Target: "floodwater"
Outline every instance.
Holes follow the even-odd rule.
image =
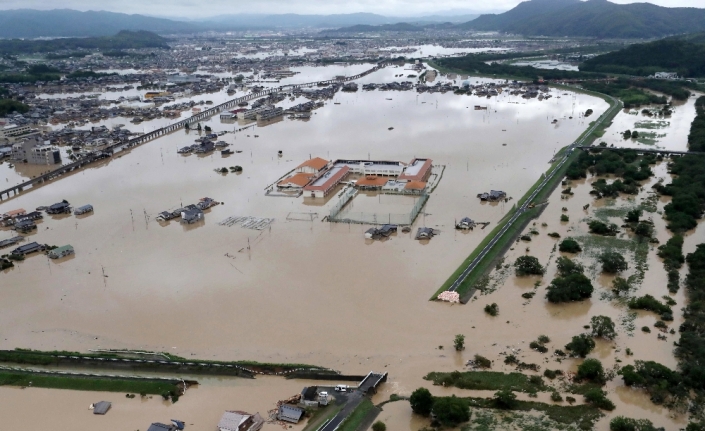
[[[695,101],[701,94],[697,94],[684,101],[672,100],[673,115],[669,116],[649,116],[641,112],[645,109],[649,110],[659,108],[661,106],[645,106],[624,110],[616,116],[611,126],[607,128],[604,135],[600,140],[616,147],[621,147],[651,149],[662,149],[674,151],[688,151],[688,137],[690,130],[690,125],[696,116]],[[637,131],[641,136],[637,139],[624,139],[623,134],[626,130]]]
[[[124,393],[76,391],[34,388],[0,387],[0,415],[3,429],[21,431],[48,429],[64,431],[86,431],[102,428],[126,430],[146,430],[152,422],[170,423],[171,419],[183,420],[189,430],[206,431],[214,430],[224,411],[229,410],[241,410],[251,413],[259,412],[263,418],[268,419],[267,411],[276,407],[276,402],[301,392],[303,387],[316,382],[268,377],[260,377],[254,380],[231,378],[199,378],[200,385],[188,389],[185,395],[176,403],[164,401],[161,396],[126,398]],[[111,408],[105,416],[95,415],[88,407],[99,400],[112,402]],[[262,430],[282,429],[281,425],[266,422]],[[291,429],[302,430],[306,423],[302,421]],[[36,405],[43,405],[42,414],[36,414]]]
[[[501,353],[520,348],[522,360],[542,364],[545,358],[527,347],[542,332],[551,337],[550,349],[560,348],[596,314],[619,316],[614,305],[595,296],[585,303],[553,306],[546,303],[541,290],[529,303],[520,296],[536,282],[508,275],[495,292],[463,306],[434,303],[427,300],[514,203],[482,204],[475,194],[492,189],[504,190],[518,200],[546,169],[556,150],[574,141],[589,124],[579,113],[591,108],[599,115],[608,107],[601,99],[570,93],[559,98],[542,101],[505,94],[491,100],[468,96],[390,92],[339,93],[307,122],[283,120],[223,136],[237,155],[176,155],[176,149],[194,142],[197,132],[174,133],[0,204],[0,213],[19,207],[29,209],[66,199],[75,206],[93,204],[95,212],[86,216],[46,216],[28,240],[75,247],[76,255],[55,262],[37,254],[0,275],[0,347],[81,350],[116,347],[166,351],[187,357],[309,363],[360,375],[374,369],[391,373],[379,397],[395,392],[407,395],[427,382],[421,379],[427,372],[460,369],[476,352],[494,360],[496,370],[506,369]],[[307,158],[313,157],[402,161],[424,156],[447,169],[410,234],[398,233],[385,242],[363,240],[368,226],[321,223],[337,199],[266,197],[265,189]],[[532,253],[546,259],[554,242],[544,232],[576,229],[584,203],[592,200],[584,183],[569,201],[561,201],[558,189],[541,219],[549,225],[531,245]],[[241,396],[227,391],[203,398],[220,400],[210,411],[209,428],[226,408],[259,410],[285,396],[270,389],[254,389],[244,381],[251,403],[223,403],[221,399]],[[620,334],[617,348],[633,347],[636,359],[654,359],[672,367],[671,335],[666,343],[636,332],[633,338]],[[205,221],[183,226],[176,220],[160,224],[153,219],[161,211],[177,208],[207,196],[225,203],[206,211]],[[50,397],[51,390],[0,388],[0,397],[10,400],[12,420],[19,423],[27,416],[15,413],[38,403],[26,393]],[[220,226],[217,222],[234,215],[276,218],[270,228],[262,231]],[[58,407],[72,401],[81,406],[105,397],[76,393],[55,404],[57,414],[83,424],[94,420]],[[150,401],[134,416],[145,423],[170,419],[160,401]],[[455,232],[453,221],[465,216],[492,223],[487,231]],[[625,393],[616,401],[619,413],[639,417],[644,404]],[[651,249],[648,262],[660,285],[645,280],[642,289],[664,289],[665,272]],[[422,225],[442,231],[429,242],[415,242],[411,235]],[[189,394],[169,409],[198,410],[201,401]],[[453,336],[465,333],[467,349],[459,353],[452,351]],[[217,117],[206,123],[217,132],[245,126],[221,123]],[[501,315],[492,318],[482,311],[485,303],[498,302]],[[611,367],[611,345],[600,346],[595,353]],[[572,223],[559,225],[560,206],[569,206]],[[218,174],[214,168],[242,165],[242,174]],[[578,361],[568,360],[549,367],[570,370]],[[635,325],[653,324],[654,316],[637,316]],[[527,245],[521,244],[507,255],[510,263]],[[666,423],[665,413],[656,412],[657,424]],[[488,111],[474,111],[476,103],[488,107]],[[360,206],[374,209],[374,198]],[[549,267],[544,287],[556,268]],[[121,405],[108,415],[119,417]],[[138,402],[125,399],[125,409]],[[14,235],[5,229],[0,239]],[[410,417],[408,429],[418,429]],[[380,80],[394,71],[383,70]]]

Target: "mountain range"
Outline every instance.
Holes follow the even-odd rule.
[[[268,29],[317,28],[330,28],[359,25],[383,25],[407,22],[421,25],[445,22],[461,23],[476,18],[478,14],[435,15],[410,17],[392,17],[369,13],[361,13],[322,15],[282,14],[245,14],[223,15],[195,20],[177,20],[141,15],[133,15],[101,11],[88,11],[84,12],[68,9],[41,10],[25,9],[0,11],[0,38],[76,37],[103,36],[113,35],[122,30],[144,30],[162,34],[189,33],[193,32]]]
[[[514,8],[502,14],[483,15],[474,20],[457,26],[461,29],[484,31],[495,31],[532,36],[561,36],[603,38],[655,38],[678,34],[705,31],[705,9],[697,8],[678,8],[662,7],[647,3],[617,4],[604,0],[532,0],[523,2]]]

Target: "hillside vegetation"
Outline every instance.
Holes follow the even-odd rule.
[[[681,77],[705,77],[705,33],[699,33],[681,38],[671,38],[643,44],[635,44],[621,50],[601,55],[586,61],[580,65],[580,70],[585,71],[623,74],[641,76],[648,76],[661,71],[676,72]]]
[[[617,4],[604,0],[590,0],[585,2],[576,0],[530,0],[522,3],[510,11],[497,15],[484,15],[472,21],[462,24],[458,28],[486,31],[490,30],[527,35],[564,36],[604,38],[656,38],[675,34],[705,31],[705,9],[693,8],[666,8],[647,3]]]
[[[13,55],[22,54],[55,52],[64,50],[69,51],[75,51],[83,49],[117,50],[147,48],[169,48],[166,39],[154,33],[146,31],[131,31],[123,30],[113,36],[92,37],[84,38],[69,38],[45,40],[22,40],[18,39],[0,40],[0,53]]]

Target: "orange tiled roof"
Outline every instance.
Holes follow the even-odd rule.
[[[318,171],[319,171],[327,166],[329,162],[326,160],[319,157],[318,157],[311,159],[304,162],[297,167],[297,169],[304,167],[310,167]]]
[[[280,186],[288,184],[293,184],[298,186],[303,187],[309,183],[314,174],[298,173],[294,175],[283,180],[278,183]]]

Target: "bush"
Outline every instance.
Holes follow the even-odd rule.
[[[495,393],[493,401],[496,407],[502,409],[506,409],[508,410],[513,408],[516,404],[516,395],[512,391],[508,390],[502,390]]]
[[[623,256],[619,253],[615,252],[604,252],[598,257],[598,261],[602,264],[602,270],[607,273],[615,274],[623,271],[628,269],[628,265],[626,261]]]
[[[545,344],[550,342],[550,338],[548,336],[544,335],[540,335],[538,338],[538,342],[542,344]]]
[[[541,353],[545,353],[549,350],[546,347],[535,341],[532,341],[529,346],[532,349],[537,351]]]
[[[557,392],[553,392],[551,395],[551,400],[555,402],[559,402],[563,401],[563,399],[561,395]]]
[[[641,329],[642,331],[646,333],[650,333],[651,331],[649,327],[647,326],[643,326]]]
[[[640,208],[637,208],[632,210],[628,211],[625,221],[631,223],[638,223],[643,212]]]
[[[484,312],[492,316],[497,316],[499,312],[499,308],[497,304],[493,303],[494,304],[489,304],[484,307]]]
[[[615,338],[617,334],[615,329],[615,325],[613,321],[609,317],[605,316],[594,316],[591,318],[592,336],[594,337],[598,337],[607,339],[611,340]]]
[[[464,350],[464,341],[465,337],[461,334],[457,334],[454,339],[454,347],[456,351],[460,351]]]
[[[632,386],[645,388],[650,395],[653,402],[657,404],[663,403],[670,395],[679,398],[683,398],[688,396],[689,389],[683,385],[684,380],[680,373],[672,370],[665,366],[653,361],[641,361],[637,360],[634,365],[628,365],[619,370],[618,375],[622,376],[626,386]]]
[[[565,348],[566,350],[570,351],[572,356],[585,357],[593,350],[595,346],[595,342],[589,335],[585,334],[581,334],[577,336],[573,336],[571,342],[566,345]]]
[[[671,307],[662,303],[652,296],[647,294],[641,297],[633,298],[628,302],[629,309],[638,309],[650,311],[657,313],[657,314],[672,313]]]
[[[433,404],[432,411],[435,416],[435,420],[444,426],[450,427],[454,427],[461,423],[469,421],[470,418],[469,403],[466,399],[459,398],[454,395],[450,397],[442,397],[436,398]]]
[[[580,380],[588,380],[596,383],[603,384],[605,381],[605,376],[603,367],[600,361],[596,359],[589,358],[579,365],[576,377]]]
[[[598,220],[592,220],[588,222],[588,226],[591,233],[606,236],[614,236],[619,230],[617,225],[613,224],[608,225]]]
[[[552,232],[547,235],[553,238],[560,238],[560,234],[559,234],[556,232]]]
[[[629,281],[621,277],[616,277],[612,283],[612,290],[614,294],[618,296],[623,293],[628,293],[632,287]]]
[[[581,247],[578,242],[571,238],[565,238],[559,245],[559,251],[564,252],[573,253],[577,253],[582,251]]]
[[[376,421],[372,426],[372,430],[375,431],[386,431],[386,425],[384,422],[380,421]]]
[[[478,354],[477,353],[474,357],[474,361],[476,365],[477,366],[481,368],[491,368],[492,362],[487,358]]]
[[[413,412],[423,416],[429,416],[432,410],[434,402],[434,399],[429,390],[425,388],[417,388],[411,395],[409,400]]]
[[[549,302],[556,303],[584,300],[591,297],[593,291],[593,287],[589,279],[583,274],[571,274],[565,277],[559,277],[553,280],[547,289],[546,297]]]
[[[634,230],[635,234],[641,237],[651,237],[651,236],[653,232],[653,228],[650,224],[644,223],[638,223],[638,224]]]
[[[615,406],[606,396],[606,392],[598,388],[594,388],[585,392],[584,397],[586,402],[591,404],[598,408],[609,411],[614,410]]]
[[[569,217],[567,215],[563,214],[560,217],[560,221],[563,222],[569,222]]]
[[[558,374],[555,370],[545,369],[544,374],[544,376],[552,380],[556,378]]]
[[[563,256],[559,256],[556,261],[557,265],[558,272],[561,277],[565,277],[571,274],[583,274],[584,270],[583,266],[579,263],[577,263],[572,260],[568,258]]]
[[[521,256],[515,261],[514,265],[517,276],[532,275],[543,275],[545,270],[539,262],[537,258],[532,256]]]
[[[629,418],[622,416],[617,416],[610,421],[610,431],[657,431],[652,422],[647,419],[635,419]]]

